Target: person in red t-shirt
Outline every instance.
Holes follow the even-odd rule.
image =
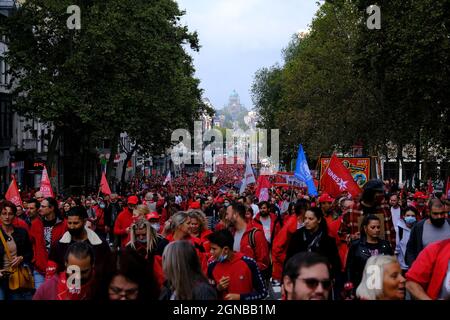
[[[121,245],[123,248],[126,246],[130,239],[129,240],[130,227],[134,221],[133,220],[133,211],[137,206],[139,200],[137,196],[129,196],[127,202],[127,207],[123,209],[123,210],[118,216],[114,226],[114,235],[121,237]]]
[[[257,266],[255,260],[245,256],[242,254],[233,250],[234,238],[230,231],[225,229],[215,232],[208,236],[210,243],[210,252],[214,260],[209,263],[208,268],[208,277],[217,290],[221,299],[230,300],[259,300],[264,299],[267,295],[267,290],[260,271]]]

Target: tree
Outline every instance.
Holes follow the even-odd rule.
[[[369,30],[366,25],[366,9],[373,1],[334,0],[324,3],[319,9],[311,25],[309,34],[300,40],[294,38],[285,50],[285,64],[282,68],[264,69],[256,73],[253,93],[255,104],[264,125],[270,124],[281,129],[281,147],[286,156],[295,152],[295,147],[301,141],[310,155],[317,156],[323,152],[329,153],[336,149],[345,153],[354,142],[362,142],[367,154],[387,154],[389,145],[394,144],[400,150],[408,144],[416,144],[416,170],[418,174],[419,160],[423,157],[433,158],[433,152],[428,152],[433,147],[441,157],[448,159],[449,101],[446,97],[449,87],[449,34],[445,27],[448,23],[449,9],[443,2],[427,0],[415,1],[394,0],[381,2],[382,20],[381,30]],[[402,156],[400,151],[397,158],[402,162]]]
[[[177,3],[171,0],[151,1],[137,0],[79,1],[82,19],[81,30],[68,30],[66,24],[67,17],[66,10],[74,1],[58,0],[31,0],[24,3],[2,28],[11,41],[7,58],[16,81],[13,96],[16,110],[22,114],[52,124],[55,128],[48,154],[48,161],[51,165],[60,137],[65,133],[75,131],[80,135],[80,142],[87,132],[93,147],[105,139],[110,140],[111,152],[108,170],[110,174],[121,132],[127,132],[136,145],[148,151],[159,152],[170,145],[170,133],[177,128],[187,128],[206,109],[202,102],[198,79],[194,78],[194,70],[191,57],[186,52],[185,45],[194,50],[199,50],[197,34],[189,32],[187,27],[179,24],[180,18],[184,13],[179,10]]]

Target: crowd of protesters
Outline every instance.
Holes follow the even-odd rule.
[[[378,180],[368,181],[357,199],[344,192],[336,198],[324,193],[312,198],[301,188],[271,187],[267,201],[259,201],[255,193],[255,185],[250,185],[241,195],[235,185],[243,173],[242,166],[220,166],[213,181],[202,173],[181,175],[164,184],[164,177],[149,177],[133,181],[124,194],[99,195],[95,194],[77,197],[44,198],[41,192],[29,193],[24,199],[22,207],[0,199],[1,227],[0,236],[0,300],[243,300],[252,301],[275,298],[274,287],[281,287],[282,300],[360,300],[450,299],[450,204],[445,194],[429,194],[424,190],[407,191]],[[371,285],[374,267],[377,271],[379,285]]]

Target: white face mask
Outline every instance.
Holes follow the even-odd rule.
[[[151,226],[157,233],[160,229],[160,224],[158,223],[152,223]]]

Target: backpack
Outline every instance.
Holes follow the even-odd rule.
[[[256,248],[256,244],[255,235],[257,231],[262,231],[257,228],[254,228],[250,231],[249,236],[249,243],[251,247],[254,250]],[[267,269],[263,270],[260,270],[262,275],[264,279],[270,279],[272,275],[272,261],[270,261],[270,262]],[[270,258],[270,254],[269,252],[269,256]]]

